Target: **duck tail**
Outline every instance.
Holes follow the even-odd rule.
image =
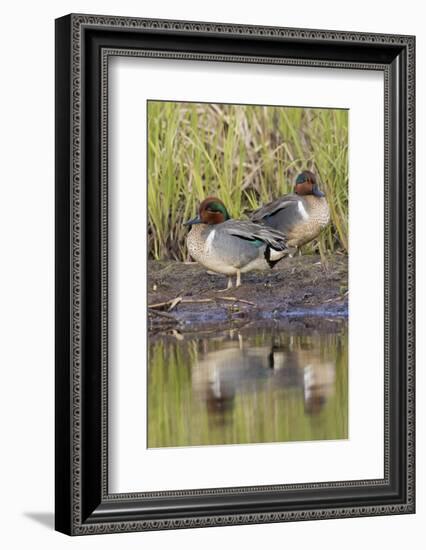
[[[267,245],[265,249],[265,254],[264,252],[265,259],[271,269],[288,254],[288,249],[286,248],[283,250],[277,250],[272,247],[273,246]]]

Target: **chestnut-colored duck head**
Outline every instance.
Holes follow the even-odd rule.
[[[304,196],[309,195],[313,195],[317,197],[325,197],[324,193],[320,191],[315,174],[312,172],[306,170],[297,176],[294,189],[294,192],[298,195]]]
[[[199,211],[198,216],[186,222],[185,225],[204,224],[213,225],[222,223],[231,218],[230,217],[227,210],[223,202],[219,198],[213,197],[208,197],[202,201],[199,207]]]

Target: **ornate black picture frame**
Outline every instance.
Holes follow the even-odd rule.
[[[133,531],[415,513],[414,490],[414,292],[415,38],[407,36],[160,20],[73,14],[56,20],[56,508],[56,529],[69,535],[77,535]],[[107,278],[107,186],[108,58],[116,55],[160,58],[278,64],[383,71],[385,86],[385,171],[385,290],[384,479],[372,480],[144,493],[112,494],[108,493],[107,442],[108,429]]]

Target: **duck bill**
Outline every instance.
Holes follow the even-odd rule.
[[[194,219],[189,220],[182,225],[188,226],[191,226],[195,224],[199,224],[203,222],[201,220],[198,215],[197,217],[193,218]]]
[[[312,189],[313,196],[314,195],[318,197],[323,197],[326,195],[322,192],[321,192],[317,184],[315,184]]]

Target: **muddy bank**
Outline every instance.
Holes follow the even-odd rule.
[[[347,257],[343,255],[335,255],[322,264],[318,256],[302,256],[282,261],[270,271],[242,274],[242,287],[218,293],[226,286],[227,279],[224,275],[210,274],[202,267],[195,263],[187,264],[176,262],[148,261],[148,281],[149,329],[153,332],[167,328],[176,328],[181,331],[201,330],[220,325],[244,324],[255,320],[258,322],[275,320],[281,324],[312,323],[318,325],[325,322],[329,324],[332,319],[346,318],[348,314]]]

